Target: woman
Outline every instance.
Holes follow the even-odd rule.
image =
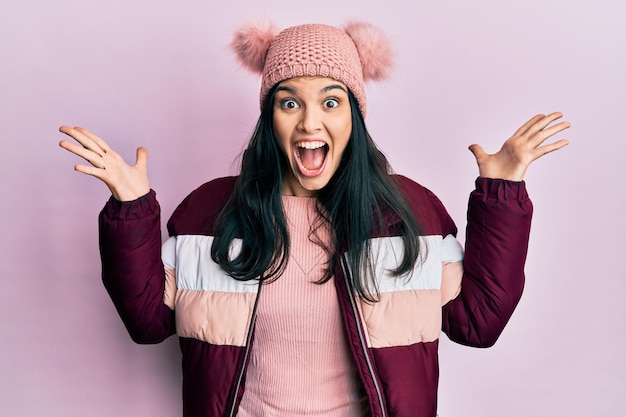
[[[240,176],[215,179],[195,190],[180,204],[167,224],[170,237],[161,248],[158,204],[146,175],[147,151],[139,147],[135,166],[128,166],[103,140],[83,128],[59,128],[78,142],[61,141],[61,146],[92,164],[75,166],[77,171],[100,178],[113,194],[100,215],[100,240],[104,283],[133,340],[139,343],[158,343],[176,332],[183,352],[183,411],[185,416],[436,416],[437,346],[440,328],[453,340],[471,346],[491,346],[498,338],[521,296],[532,207],[522,180],[530,162],[567,144],[566,139],[545,145],[544,140],[569,127],[567,122],[554,123],[562,114],[536,115],[521,127],[495,155],[486,154],[478,144],[470,147],[477,160],[480,175],[470,196],[465,254],[455,237],[456,227],[438,199],[428,190],[405,177],[389,174],[388,162],[368,135],[363,119],[367,111],[364,81],[383,78],[390,63],[387,40],[370,24],[351,24],[343,30],[324,25],[300,25],[276,33],[272,28],[248,26],[237,33],[233,46],[244,66],[262,75],[260,120],[243,156]]]

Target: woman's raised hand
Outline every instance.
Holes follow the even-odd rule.
[[[91,165],[79,164],[74,167],[76,171],[93,176],[103,181],[110,190],[114,198],[120,201],[129,201],[134,200],[146,194],[150,191],[149,181],[147,175],[147,150],[142,147],[137,149],[135,166],[130,166],[99,137],[83,128],[77,127],[73,128],[66,126],[61,126],[59,131],[73,138],[79,144],[66,140],[61,140],[59,145],[68,151],[86,160]]]
[[[542,144],[550,137],[570,127],[570,123],[565,121],[552,125],[550,124],[563,116],[559,111],[548,115],[539,114],[533,117],[516,131],[512,137],[505,141],[501,149],[495,154],[487,154],[480,145],[474,144],[468,148],[474,155],[479,167],[479,175],[483,177],[505,179],[515,181],[522,181],[528,167],[533,161],[546,154],[557,150],[567,145],[569,141],[564,138],[552,143]]]

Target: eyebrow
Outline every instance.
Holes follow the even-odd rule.
[[[319,93],[326,93],[335,89],[339,89],[343,91],[347,94],[348,94],[347,90],[342,86],[338,84],[332,84],[321,89]],[[285,91],[290,94],[295,95],[297,94],[297,90],[291,87],[282,85],[277,87],[275,92],[284,91]]]
[[[278,86],[275,91],[275,93],[279,92],[280,91],[285,91],[290,94],[294,95],[296,94],[296,90],[290,87],[286,86]]]
[[[342,86],[338,84],[334,84],[323,88],[320,92],[325,93],[334,89],[339,89],[343,91],[347,94],[348,93],[346,89]]]

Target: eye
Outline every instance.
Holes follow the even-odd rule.
[[[280,107],[284,109],[296,109],[300,107],[298,103],[298,102],[293,99],[284,99],[280,101]]]
[[[335,98],[328,98],[323,102],[323,106],[328,109],[333,109],[339,106],[340,102],[339,99]]]

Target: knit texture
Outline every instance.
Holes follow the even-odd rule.
[[[360,391],[355,366],[348,347],[333,281],[320,285],[314,283],[322,277],[327,258],[326,252],[309,238],[311,227],[317,218],[314,199],[284,196],[283,202],[291,240],[291,249],[288,264],[282,276],[262,289],[255,329],[255,340],[251,354],[246,383],[246,388],[237,417],[282,416],[353,417],[363,415],[366,398]],[[317,229],[317,236],[326,243],[328,239],[328,228]]]

